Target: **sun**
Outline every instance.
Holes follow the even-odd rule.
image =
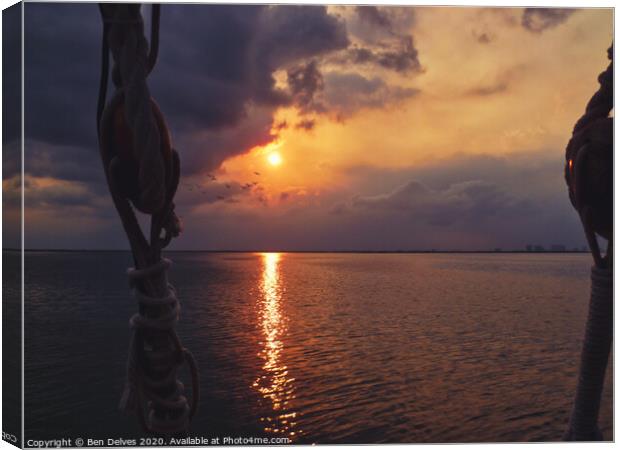
[[[283,161],[281,156],[280,153],[273,151],[275,152],[270,153],[267,157],[268,162],[273,166],[277,166],[281,165]]]

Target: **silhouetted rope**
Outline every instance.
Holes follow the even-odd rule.
[[[564,440],[583,441],[592,441],[604,439],[597,425],[601,399],[613,334],[613,267],[612,263],[613,221],[613,120],[608,116],[613,108],[613,45],[608,50],[608,56],[611,61],[607,69],[597,77],[601,87],[591,98],[586,107],[586,111],[574,126],[572,137],[566,149],[566,163],[565,174],[571,202],[578,212],[595,262],[591,274],[591,292],[589,310],[582,350],[577,389],[567,431],[564,436]],[[597,234],[608,239],[608,247],[605,256],[601,255],[597,239]]]
[[[565,440],[584,441],[598,441],[604,439],[597,425],[601,398],[612,340],[613,332],[613,271],[608,268],[602,268],[592,267],[591,279],[592,283],[589,310],[581,358],[579,380],[568,430],[564,438]]]
[[[121,410],[136,412],[144,429],[151,433],[170,435],[186,433],[199,403],[199,382],[197,366],[191,353],[181,345],[175,330],[180,308],[174,287],[168,283],[167,272],[171,262],[161,258],[161,251],[181,230],[180,222],[174,213],[173,199],[178,185],[180,170],[178,154],[171,146],[167,127],[162,114],[151,98],[146,79],[157,60],[159,40],[159,5],[153,6],[153,14],[150,51],[149,56],[139,4],[99,4],[104,24],[101,74],[97,114],[97,122],[100,150],[110,192],[131,246],[135,267],[128,272],[131,286],[138,304],[138,312],[129,320],[132,330],[127,367],[127,382],[120,404]],[[184,362],[189,366],[192,382],[192,406],[184,395],[184,386],[177,378],[177,370]],[[151,216],[150,242],[146,240],[135,215],[132,205]],[[115,60],[111,78],[116,88],[115,94],[105,108],[109,67],[109,51]]]
[[[193,356],[187,349],[182,347],[174,330],[180,311],[180,306],[174,287],[168,283],[166,296],[152,297],[141,292],[136,282],[163,273],[169,269],[171,261],[163,258],[159,263],[145,269],[129,269],[128,274],[133,291],[141,311],[133,315],[130,320],[130,325],[134,332],[130,342],[127,370],[127,381],[120,405],[121,409],[128,412],[135,411],[140,415],[140,421],[150,433],[173,433],[187,428],[196,411],[199,400],[199,380],[197,368]],[[169,332],[174,347],[146,351],[136,344],[136,333],[142,331],[148,332],[153,330]],[[190,408],[187,398],[183,395],[184,385],[176,379],[176,369],[184,363],[188,363],[192,381],[192,404]],[[163,420],[154,414],[158,408],[162,410],[170,410],[183,411],[172,418],[167,417]],[[141,357],[146,359],[152,371],[166,375],[154,378],[141,369]],[[145,313],[152,307],[162,308],[167,312],[151,317]],[[144,417],[143,400],[149,400],[147,419]],[[176,382],[177,390],[167,391],[161,389]]]

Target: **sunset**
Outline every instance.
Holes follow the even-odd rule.
[[[259,7],[169,5],[162,21],[159,70],[150,77],[152,92],[170,122],[171,137],[181,157],[182,181],[175,201],[185,228],[183,236],[171,245],[173,249],[235,250],[481,250],[500,248],[521,251],[528,244],[560,244],[572,249],[585,246],[580,226],[567,201],[561,173],[567,134],[597,86],[596,77],[606,63],[606,50],[612,41],[612,11],[608,9],[561,10],[560,14],[516,8],[478,8],[302,6]],[[109,205],[93,146],[96,139],[89,114],[96,106],[89,92],[96,88],[99,30],[94,25],[98,12],[89,5],[27,4],[26,24],[26,107],[26,231],[26,248],[126,248]],[[75,58],[67,62],[59,56],[67,50],[60,43],[77,32],[84,38],[67,44]],[[4,187],[9,190],[14,178],[5,176]]]
[[[24,2],[3,11],[3,207],[4,311],[9,372],[3,389],[11,399],[9,442],[28,447],[376,444],[613,441],[613,105],[614,9],[451,6],[66,3]]]

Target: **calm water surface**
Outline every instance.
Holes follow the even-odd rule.
[[[589,256],[565,254],[248,254],[171,253],[174,264],[171,274],[183,306],[178,331],[183,343],[194,353],[201,370],[202,401],[190,433],[195,436],[287,436],[297,443],[338,443],[524,441],[558,441],[564,430],[574,391],[589,294]],[[99,438],[140,436],[136,418],[122,415],[116,408],[124,385],[129,330],[128,318],[136,310],[123,270],[132,263],[129,253],[33,253],[26,255],[26,438],[41,439],[72,436]],[[606,439],[612,439],[612,388],[607,384],[602,405],[601,423]]]

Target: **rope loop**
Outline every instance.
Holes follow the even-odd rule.
[[[119,407],[126,412],[136,411],[145,430],[154,434],[171,434],[186,431],[197,410],[199,399],[199,376],[194,357],[186,348],[182,347],[174,329],[179,318],[180,304],[173,285],[168,284],[166,294],[160,297],[154,297],[144,294],[137,286],[138,281],[143,280],[166,271],[171,265],[171,260],[164,259],[144,269],[131,268],[127,271],[134,296],[141,307],[140,311],[130,318],[130,327],[133,331],[129,351],[126,386]],[[156,350],[141,348],[136,344],[140,340],[140,333],[161,332],[168,333],[171,347]],[[176,379],[178,368],[186,363],[189,369],[192,383],[192,400],[190,405],[187,398],[183,393],[185,389],[183,383]],[[141,369],[140,358],[148,360],[149,366],[159,376],[155,377]],[[148,307],[166,310],[154,316],[148,314]],[[170,393],[164,390],[170,385],[176,386]],[[167,411],[163,416],[156,414],[156,410]],[[145,403],[147,412],[144,411]]]

